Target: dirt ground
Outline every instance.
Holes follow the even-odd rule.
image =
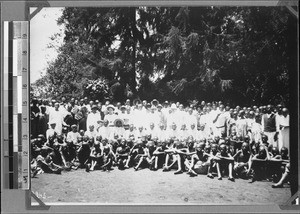
[[[41,174],[31,180],[31,189],[44,203],[51,202],[79,202],[114,203],[168,204],[229,204],[233,205],[274,204],[283,204],[291,197],[289,185],[285,184],[285,188],[275,189],[271,187],[272,182],[262,181],[251,183],[247,180],[238,179],[234,182],[229,181],[226,177],[221,180],[207,178],[205,175],[199,175],[195,177],[191,177],[185,173],[174,176],[174,171],[162,172],[161,169],[157,171],[150,171],[148,168],[137,171],[131,168],[123,171],[116,169],[109,172],[98,171],[94,171],[87,173],[83,168],[76,171],[64,172],[60,175],[52,174]]]

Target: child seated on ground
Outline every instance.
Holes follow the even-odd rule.
[[[178,152],[179,152],[178,150],[182,148],[182,144],[179,140],[175,139],[173,144],[170,144],[174,146],[169,146],[169,149],[165,150],[166,154],[165,167],[164,165],[163,171],[167,171],[171,170],[171,169],[177,162],[178,167],[177,171],[174,172],[174,174],[178,174],[182,173],[181,158]],[[168,164],[171,160],[171,164],[169,166]]]
[[[146,147],[142,141],[143,140],[138,140],[136,148],[133,150],[132,155],[134,156],[134,160],[136,164],[136,165],[134,168],[136,172],[142,164],[147,163],[148,151],[147,147]]]
[[[98,141],[96,141],[91,149],[90,156],[91,163],[86,165],[86,171],[89,172],[87,171],[92,171],[94,170],[96,166],[101,166],[102,164],[103,150],[101,150],[100,146],[100,142]]]
[[[155,151],[153,152],[154,158],[155,156],[154,163],[154,170],[156,170],[160,167],[162,167],[164,162],[165,158],[166,155],[165,150],[170,149],[167,147],[167,143],[164,141],[157,144],[159,145],[157,146]]]
[[[156,146],[154,142],[155,141],[148,141],[148,144],[147,142],[146,146],[148,150],[148,157],[146,157],[146,159],[149,165],[150,170],[154,170],[155,168],[155,158],[154,151],[156,151]]]
[[[116,150],[116,158],[118,169],[124,169],[126,165],[127,161],[129,157],[130,148],[129,147],[127,144],[126,140],[122,138],[120,142],[120,144],[118,148]]]
[[[249,163],[249,167],[247,173],[247,175],[249,175],[252,169],[253,173],[251,183],[261,180],[265,178],[266,178],[267,162],[270,158],[268,150],[266,146],[265,145],[261,145],[259,148],[258,153],[254,155],[251,159]]]
[[[210,156],[210,165],[208,169],[208,172],[207,177],[211,178],[212,180],[214,177],[212,173],[212,172],[215,168],[216,171],[216,165],[218,158],[217,156],[216,158],[216,156],[218,152],[218,145],[216,144],[211,144],[211,149],[209,155],[207,152],[206,154]]]
[[[272,188],[282,188],[285,182],[287,182],[289,178],[290,174],[290,163],[287,163],[286,167],[285,165],[285,171],[282,175],[280,179],[277,183],[272,185]]]
[[[232,176],[233,166],[234,160],[232,156],[227,152],[227,148],[225,144],[221,144],[223,145],[220,145],[220,150],[216,155],[216,157],[219,159],[216,159],[216,163],[218,176],[218,180],[222,180],[222,172],[227,169],[228,169],[228,180],[233,181],[234,181],[233,174]]]
[[[37,162],[37,170],[39,171],[41,171],[37,174],[45,172],[46,173],[50,173],[61,174],[61,167],[53,163],[52,159],[50,155],[50,153],[52,150],[50,147],[44,146],[41,149],[41,154],[37,156],[36,160]]]
[[[232,157],[235,159],[234,170],[236,176],[243,179],[247,178],[246,174],[249,166],[250,156],[251,156],[249,150],[249,144],[245,142],[242,145],[242,146],[241,150],[237,150],[239,151]]]
[[[211,163],[207,162],[209,156],[205,155],[205,150],[204,152],[205,146],[205,145],[204,141],[202,141],[198,144],[197,144],[194,152],[192,156],[191,157],[191,161],[185,161],[185,164],[188,169],[188,174],[192,175],[190,176],[196,176],[199,172],[199,174],[204,171],[207,171],[207,165]]]
[[[183,162],[188,171],[187,173],[191,176],[197,176],[197,173],[193,171],[194,163],[196,161],[192,160],[195,158],[193,157],[196,153],[196,151],[194,146],[194,142],[191,140],[190,139],[187,143],[187,144],[188,145],[183,148],[178,150],[178,152],[180,156],[181,160],[180,165]],[[203,142],[203,146],[205,145]]]
[[[103,148],[103,153],[102,151],[103,156],[102,157],[102,161],[103,165],[101,167],[103,171],[112,170],[113,159],[114,157],[111,150],[111,145],[110,147],[107,143],[107,141],[105,138],[102,142]]]

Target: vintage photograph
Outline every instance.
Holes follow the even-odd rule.
[[[295,76],[292,64],[295,59],[294,50],[297,46],[297,18],[285,7],[229,7],[203,6],[199,7],[87,7],[42,8],[30,21],[30,34],[31,158],[31,191],[46,204],[58,203],[140,204],[247,205],[283,204],[293,195],[290,156],[290,118],[291,106],[290,79]],[[38,8],[31,8],[32,13]]]

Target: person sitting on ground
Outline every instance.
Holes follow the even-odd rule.
[[[252,168],[253,172],[251,183],[261,180],[265,178],[266,178],[267,162],[270,158],[270,156],[267,148],[265,145],[261,145],[257,154],[254,155],[251,159],[249,163],[249,167],[247,173],[248,176],[251,171]]]
[[[86,166],[86,170],[87,172],[90,171],[94,171],[94,170],[96,166],[100,166],[103,165],[101,161],[102,161],[103,153],[103,149],[102,151],[100,147],[100,143],[99,141],[95,141],[95,142],[92,148],[91,149],[90,157],[91,161],[91,164],[87,164]]]
[[[136,165],[134,168],[136,172],[142,164],[147,163],[148,151],[147,147],[146,147],[142,141],[143,140],[138,140],[136,148],[134,149],[132,153],[134,157],[134,160],[136,164]]]
[[[215,168],[216,171],[216,166],[217,160],[218,160],[220,159],[216,156],[218,152],[218,145],[216,144],[211,144],[211,150],[209,155],[210,157],[210,165],[208,171],[207,177],[211,178],[212,180],[214,177],[213,175],[212,172]]]
[[[186,172],[192,176],[197,176],[197,174],[194,170],[195,165],[199,162],[201,164],[205,162],[206,162],[206,158],[204,156],[204,152],[205,144],[203,141],[198,144],[197,144],[195,149],[191,157],[191,160],[186,159],[185,164],[185,165],[188,169],[188,172]]]
[[[156,151],[156,146],[154,141],[150,140],[146,145],[146,146],[148,150],[148,157],[146,159],[149,165],[150,170],[156,170],[154,169],[155,167],[155,158],[154,151]],[[154,139],[155,141],[155,138]]]
[[[127,161],[129,157],[130,148],[129,147],[127,144],[126,140],[123,138],[122,137],[120,144],[116,150],[116,162],[117,160],[118,169],[123,169],[128,167],[125,167],[127,163]]]
[[[61,167],[54,164],[50,155],[50,153],[52,150],[52,148],[45,146],[44,145],[41,149],[41,154],[36,158],[37,164],[37,168],[39,172],[40,170],[42,174],[43,172],[47,173],[50,173],[61,174]]]
[[[272,188],[282,188],[285,182],[287,182],[290,176],[290,163],[288,163],[285,168],[285,172],[282,175],[280,179],[277,183],[272,185]]]
[[[167,150],[164,151],[167,152],[167,156],[169,152],[170,153],[171,153],[172,158],[172,162],[169,166],[168,163],[168,162],[166,159],[164,170],[162,171],[169,171],[177,162],[177,170],[173,173],[176,174],[181,174],[183,172],[182,167],[183,167],[182,160],[182,155],[186,154],[180,149],[183,149],[183,144],[177,139],[175,139],[173,146],[174,144],[174,146]]]
[[[69,170],[71,169],[70,166],[68,166],[65,158],[62,151],[62,145],[57,142],[53,144],[53,150],[51,154],[52,159],[54,164],[61,166],[63,166],[64,169]]]
[[[112,153],[111,148],[107,143],[107,139],[103,139],[105,140],[102,140],[103,150],[102,155],[103,153],[102,160],[103,165],[101,167],[103,171],[112,170],[113,160],[114,158]]]
[[[153,154],[155,158],[154,163],[155,163],[154,166],[154,170],[156,170],[163,165],[163,163],[165,159],[166,153],[165,155],[165,150],[170,149],[167,147],[167,143],[164,141],[162,142],[160,142],[158,146],[157,145],[155,152],[154,150]]]
[[[249,165],[250,157],[251,155],[249,151],[249,144],[245,142],[242,145],[242,146],[241,150],[238,150],[236,154],[232,157],[235,159],[234,170],[235,174],[237,177],[245,179],[247,177],[246,175]]]
[[[91,150],[90,152],[89,138],[86,134],[83,138],[82,143],[80,143],[79,148],[78,147],[77,151],[79,162],[79,166],[80,168],[84,168],[88,162],[89,160],[90,154]]]
[[[218,180],[222,180],[222,172],[228,168],[228,180],[233,181],[234,181],[233,175],[232,173],[233,169],[233,165],[234,161],[233,157],[228,153],[227,148],[225,144],[221,144],[223,145],[220,145],[220,150],[216,155],[217,158],[219,158],[219,160],[217,160],[216,167],[217,165]]]
[[[274,181],[272,182],[277,183],[280,179],[282,174],[281,169],[282,162],[282,158],[280,154],[279,150],[277,147],[273,147],[270,156],[270,160],[268,161],[267,170],[267,175],[268,179]]]

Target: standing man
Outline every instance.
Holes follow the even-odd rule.
[[[60,135],[62,133],[62,129],[63,125],[66,125],[67,127],[67,124],[65,124],[64,119],[64,113],[59,110],[59,103],[55,103],[54,106],[54,108],[51,112],[50,110],[49,117],[49,121],[55,122],[56,124],[55,130],[58,135]]]
[[[262,115],[262,121],[261,121],[264,133],[268,138],[269,145],[270,144],[274,146],[272,147],[278,147],[278,134],[276,120],[276,116],[274,112],[273,111],[273,106],[269,105],[268,105],[266,109],[266,113]]]
[[[287,108],[283,108],[282,110],[282,114],[278,119],[279,138],[279,148],[280,150],[283,146],[284,147],[288,148],[288,151],[290,151],[290,144],[289,131],[290,133],[289,126],[289,113]]]
[[[216,116],[213,120],[214,125],[215,129],[214,136],[218,136],[221,137],[222,133],[227,133],[225,132],[226,130],[226,115],[224,110],[225,108],[223,104],[222,103],[219,107],[219,110],[217,110],[218,112]]]

